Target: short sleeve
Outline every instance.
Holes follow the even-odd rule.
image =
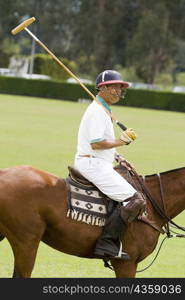
[[[104,135],[106,127],[106,116],[105,112],[101,109],[97,109],[96,111],[93,111],[91,115],[90,115],[88,127],[88,135],[89,141],[91,144],[94,143],[101,141],[105,139]]]

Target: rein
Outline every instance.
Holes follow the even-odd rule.
[[[157,212],[158,214],[168,222],[167,224],[167,235],[170,235],[169,226],[169,224],[168,223],[172,224],[177,228],[183,231],[185,231],[185,227],[180,226],[173,221],[172,220],[171,218],[167,216],[166,211],[166,207],[165,205],[163,192],[161,180],[160,173],[158,174],[156,174],[158,178],[160,188],[160,192],[163,206],[163,210],[161,209],[156,201],[153,197],[148,189],[141,178],[139,176],[136,171],[132,168],[130,172],[132,172],[135,176],[139,182],[141,187],[143,191],[146,195]]]
[[[165,215],[166,215],[166,205],[164,199],[164,195],[162,185],[160,173],[158,174],[157,175],[157,176],[159,183],[160,192],[162,204]],[[165,224],[167,237],[170,237],[171,234],[170,233],[169,222],[168,222]]]
[[[160,173],[158,174],[153,174],[157,176],[159,184],[161,199],[163,210],[161,209],[159,205],[153,197],[146,186],[144,181],[144,177],[142,180],[136,171],[130,164],[130,163],[126,162],[126,166],[124,163],[124,165],[130,173],[130,174],[135,176],[139,183],[142,189],[142,192],[147,196],[155,210],[157,211],[159,215],[167,221],[167,224],[165,224],[166,229],[165,231],[166,235],[163,239],[155,256],[151,263],[146,267],[140,270],[137,270],[136,273],[142,272],[148,269],[154,262],[158,256],[164,242],[167,238],[177,237],[184,238],[185,238],[185,234],[177,234],[179,233],[173,231],[170,227],[178,228],[179,229],[183,231],[185,231],[185,227],[180,226],[173,222],[170,217],[167,216],[166,211],[166,205],[164,199],[164,195],[163,190]],[[104,266],[110,268],[112,271],[113,269],[112,265],[109,264],[107,260],[104,259]],[[122,166],[121,161],[118,154],[118,156],[115,160]],[[125,162],[125,160],[122,161]]]
[[[135,175],[143,191],[146,195],[150,201],[153,206],[161,217],[165,218],[166,221],[167,219],[167,224],[165,224],[166,231],[166,235],[163,240],[162,240],[158,250],[154,258],[150,264],[146,267],[142,269],[136,271],[136,273],[142,272],[148,269],[154,262],[158,256],[162,246],[164,242],[167,238],[178,237],[185,238],[185,235],[183,234],[179,234],[175,232],[170,229],[170,226],[172,226],[179,229],[183,231],[185,231],[185,228],[181,226],[178,225],[169,218],[166,213],[166,205],[164,199],[164,195],[163,190],[160,173],[158,174],[156,174],[158,179],[160,192],[161,200],[163,208],[163,210],[161,209],[156,201],[153,197],[144,183],[144,178],[142,181],[141,179],[135,170],[132,168],[130,171]],[[174,233],[176,234],[171,234]]]

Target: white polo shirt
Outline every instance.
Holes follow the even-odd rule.
[[[109,115],[105,111],[102,106],[95,101],[93,101],[88,107],[83,116],[80,125],[78,133],[78,137],[77,148],[76,159],[80,155],[91,155],[105,160],[111,163],[114,161],[115,148],[103,150],[93,150],[90,144],[107,139],[115,139],[113,124],[111,119]],[[109,106],[100,96],[96,96],[101,103],[110,111],[111,111]]]

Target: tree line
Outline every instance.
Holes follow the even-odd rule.
[[[7,67],[10,56],[15,55],[30,55],[31,39],[23,32],[14,37],[10,35],[10,30],[27,17],[35,16],[37,21],[29,28],[59,57],[63,57],[75,62],[78,68],[78,74],[94,79],[97,74],[103,70],[115,68],[122,71],[129,70],[131,78],[136,78],[147,83],[154,83],[157,75],[161,72],[169,72],[173,74],[179,70],[185,69],[185,0],[74,0],[0,0],[0,67]],[[42,52],[42,48],[36,47],[37,53]]]

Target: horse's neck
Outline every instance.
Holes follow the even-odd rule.
[[[161,182],[162,192],[161,190],[159,182],[159,177],[158,179],[157,175],[149,177],[146,179],[147,183],[148,186],[153,196],[154,196],[158,203],[161,209],[163,209],[162,198],[162,193],[164,200],[165,212],[168,217],[173,218],[183,211],[185,208],[185,168],[183,169],[175,170],[170,172],[162,173],[160,177]]]
[[[167,208],[167,212],[168,212],[170,217],[173,218],[183,211],[185,208],[185,168],[181,169],[167,173],[162,174],[161,177],[162,183],[163,181],[164,196],[166,203]]]

